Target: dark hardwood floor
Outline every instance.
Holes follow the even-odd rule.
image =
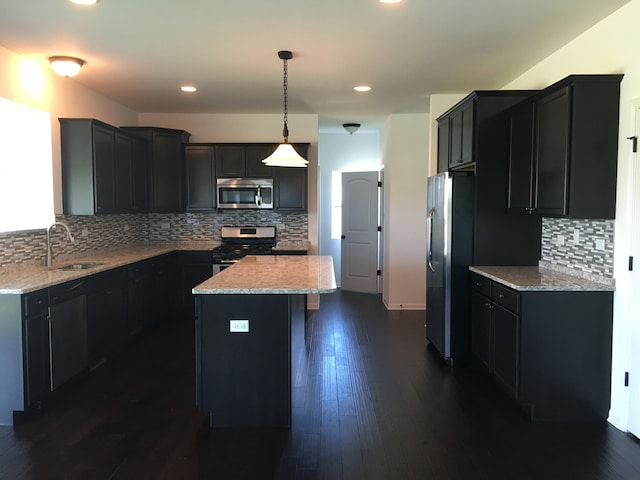
[[[93,371],[91,377],[24,425],[0,428],[0,479],[119,479],[492,479],[640,479],[640,443],[605,423],[593,425],[530,424],[485,377],[469,369],[445,366],[424,340],[424,312],[386,312],[378,296],[341,292],[321,296],[321,309],[308,317],[306,331],[301,319],[295,319],[293,334],[293,427],[289,430],[227,429],[209,430],[206,415],[195,408],[193,321],[180,320],[161,327],[122,354]]]

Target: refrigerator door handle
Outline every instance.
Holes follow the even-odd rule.
[[[436,270],[432,263],[432,250],[433,230],[432,228],[433,216],[435,212],[435,208],[431,208],[427,215],[427,259],[428,267],[431,271],[435,272]]]

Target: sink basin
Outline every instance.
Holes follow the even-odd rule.
[[[58,267],[59,270],[84,270],[94,268],[98,266],[104,265],[104,262],[84,262],[80,263],[75,263],[62,266]]]

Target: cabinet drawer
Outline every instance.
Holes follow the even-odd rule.
[[[479,274],[473,273],[472,276],[472,286],[473,290],[483,295],[488,298],[491,298],[491,280]]]
[[[28,317],[36,315],[48,308],[48,289],[43,289],[23,295],[23,309],[24,317]]]
[[[508,288],[497,283],[493,283],[492,290],[492,300],[498,304],[515,313],[519,313],[519,296],[517,292]]]

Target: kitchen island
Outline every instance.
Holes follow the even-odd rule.
[[[292,320],[296,315],[303,315],[304,302],[300,301],[304,295],[329,293],[336,290],[332,258],[328,256],[279,255],[259,255],[246,257],[191,290],[196,297],[196,402],[199,408],[210,413],[210,426],[215,427],[291,427],[291,342]]]

